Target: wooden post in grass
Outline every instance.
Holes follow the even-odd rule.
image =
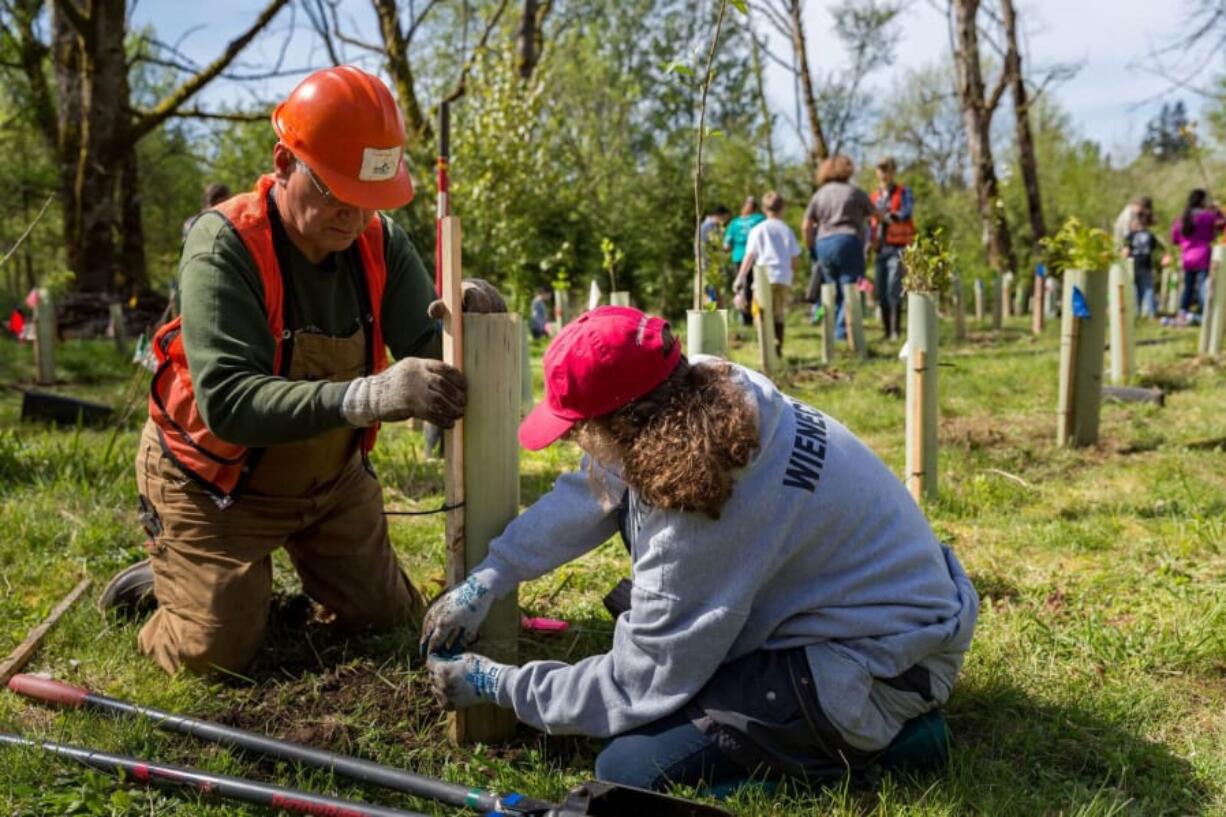
[[[469,570],[486,556],[489,543],[517,515],[519,498],[518,447],[516,436],[522,398],[520,360],[523,338],[518,314],[461,314],[462,292],[461,232],[459,218],[447,215],[441,222],[442,296],[447,308],[443,323],[443,360],[463,371],[468,382],[466,416],[445,433],[446,555],[446,576],[450,587],[463,582]],[[450,721],[450,735],[455,742],[490,742],[508,738],[516,726],[513,712],[489,704],[456,711]],[[516,593],[495,602],[480,630],[481,652],[498,661],[517,664],[518,606]],[[465,457],[469,452],[480,458],[480,469],[465,469]]]
[[[728,323],[727,310],[687,309],[686,353],[689,358],[701,355],[727,356],[727,329]]]
[[[837,283],[822,283],[821,288],[821,304],[823,311],[823,318],[821,324],[822,337],[821,362],[828,365],[833,362],[834,357],[837,310]]]
[[[937,475],[938,446],[937,431],[939,406],[937,377],[938,351],[938,323],[934,293],[910,292],[908,296],[908,310],[905,442],[905,466],[907,487],[917,502],[922,498],[934,499],[937,495]]]
[[[609,296],[610,300],[609,301],[610,305],[627,307],[631,307],[630,299],[630,295],[629,291],[612,291]]]
[[[1111,264],[1109,272],[1108,289],[1109,333],[1111,369],[1111,382],[1116,385],[1124,385],[1131,378],[1135,368],[1135,350],[1134,325],[1136,313],[1132,258]]]
[[[571,317],[570,296],[569,290],[565,288],[554,287],[554,314],[557,327],[559,331],[564,327]]]
[[[1223,332],[1226,328],[1226,247],[1218,245],[1213,247],[1211,264],[1205,290],[1205,298],[1200,337],[1200,354],[1215,356],[1220,353],[1223,339]]]
[[[1033,282],[1033,292],[1031,298],[1032,333],[1037,336],[1042,334],[1044,322],[1044,316],[1046,299],[1045,294],[1045,277],[1036,270]]]
[[[525,416],[532,408],[534,404],[532,361],[530,346],[530,332],[527,323],[521,320],[520,325],[521,345],[520,352],[521,398],[520,406],[521,416]]]
[[[966,321],[963,284],[961,276],[955,274],[952,279],[951,286],[951,294],[953,305],[955,328],[955,339],[958,343],[966,340]]]
[[[847,338],[850,348],[858,359],[865,359],[867,355],[867,347],[864,334],[863,323],[863,308],[860,291],[855,283],[842,284],[844,303],[844,312]]]
[[[991,311],[992,328],[999,331],[1002,327],[1007,305],[1006,283],[1002,274],[995,272],[993,278]]]
[[[974,283],[975,320],[978,325],[982,325],[984,318],[984,284],[982,280],[977,278]]]
[[[57,327],[55,306],[48,289],[40,287],[37,291],[37,303],[34,310],[35,335],[34,344],[34,355],[36,367],[36,383],[40,385],[50,385],[56,381],[54,361]]]
[[[759,342],[759,361],[763,373],[769,376],[778,368],[779,363],[775,350],[775,337],[773,307],[771,289],[767,268],[761,265],[756,265],[753,270],[753,314]]]
[[[117,352],[122,356],[126,356],[127,352],[126,343],[126,328],[123,313],[123,308],[121,302],[112,302],[109,306],[109,322],[112,336]]]
[[[1099,271],[1066,270],[1064,274],[1064,292],[1062,312],[1061,347],[1057,440],[1058,445],[1076,447],[1097,443],[1101,402],[1103,352],[1106,331],[1107,275]],[[1077,317],[1073,307],[1075,289],[1080,291],[1089,311],[1088,317]]]

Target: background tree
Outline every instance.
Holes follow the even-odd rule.
[[[1016,267],[1009,226],[999,194],[999,184],[995,168],[991,137],[992,118],[999,105],[1009,77],[1007,71],[1001,69],[989,92],[985,85],[979,43],[979,0],[951,0],[950,17],[958,94],[962,105],[972,177],[978,208],[982,240],[990,265],[1001,271],[1012,270]]]
[[[1143,153],[1150,155],[1162,162],[1175,162],[1190,156],[1193,145],[1188,132],[1189,123],[1185,105],[1181,99],[1171,103],[1164,103],[1160,112],[1150,120],[1146,127],[1146,133],[1140,146]]]

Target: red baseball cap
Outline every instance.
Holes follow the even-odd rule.
[[[674,371],[681,357],[680,343],[664,346],[668,322],[630,307],[604,306],[583,314],[563,329],[552,342],[544,357],[545,399],[528,414],[519,427],[518,438],[521,446],[529,450],[543,449],[562,437],[577,422],[605,415],[650,393]]]

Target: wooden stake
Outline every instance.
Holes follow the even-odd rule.
[[[1226,247],[1218,245],[1213,248],[1210,275],[1208,284],[1209,302],[1206,306],[1207,320],[1209,324],[1208,340],[1206,353],[1212,356],[1217,356],[1222,352],[1223,337],[1226,332]]]
[[[34,352],[36,367],[36,382],[40,385],[53,385],[56,379],[54,361],[57,327],[55,306],[48,289],[40,287],[37,291],[38,302],[34,312],[35,329]]]
[[[1037,336],[1042,334],[1044,324],[1045,298],[1045,278],[1036,273],[1033,285],[1033,293],[1031,299],[1032,325],[1032,333]]]
[[[554,311],[556,324],[559,331],[565,326],[570,317],[570,307],[569,290],[554,287]]]
[[[126,330],[122,304],[118,302],[113,302],[109,306],[110,325],[116,350],[122,356],[126,356],[127,352],[126,345]]]
[[[1135,285],[1132,278],[1132,262],[1130,258],[1126,262],[1113,264],[1109,272],[1110,355],[1111,363],[1111,379],[1114,384],[1121,385],[1125,383],[1131,378],[1135,353],[1133,333],[1135,310],[1132,302],[1135,298]]]
[[[1012,272],[1006,272],[1001,276],[1000,283],[1000,313],[1002,318],[1012,317],[1013,313],[1011,294],[1012,296],[1012,286],[1014,277]]]
[[[464,422],[461,418],[451,429],[444,431],[445,475],[445,503],[449,508],[446,519],[446,577],[450,587],[463,582],[466,577],[465,540],[465,479]],[[440,223],[442,274],[442,298],[447,311],[443,321],[443,361],[463,372],[465,358],[463,336],[461,231],[460,220],[457,216],[445,216]]]
[[[860,292],[856,284],[843,284],[844,312],[847,325],[847,338],[851,349],[859,359],[865,359],[867,355],[867,347],[864,335],[862,302]]]
[[[1098,271],[1067,270],[1064,275],[1064,293],[1062,321],[1062,340],[1058,410],[1059,418],[1057,439],[1058,445],[1079,446],[1092,445],[1098,441],[1102,388],[1103,353],[1107,321],[1107,274]],[[1077,318],[1073,312],[1073,287],[1080,288],[1090,314],[1089,318]]]
[[[937,496],[938,480],[938,422],[939,412],[937,376],[939,323],[936,310],[935,295],[931,293],[912,292],[908,294],[907,371],[907,386],[905,436],[906,444],[905,457],[906,483],[912,495],[918,502],[922,497],[933,499]]]
[[[964,292],[961,275],[954,275],[952,282],[952,295],[954,311],[955,331],[955,340],[959,342],[966,341],[966,316]]]
[[[834,357],[837,310],[837,283],[823,283],[821,287],[821,302],[824,313],[822,323],[822,346],[821,351],[822,363],[828,365],[833,362]]]
[[[766,267],[758,265],[753,269],[753,294],[756,307],[753,311],[759,341],[760,351],[759,359],[763,373],[769,376],[778,368],[778,361],[775,351],[774,321],[771,285]]]
[[[534,404],[534,388],[529,335],[530,333],[527,324],[522,321],[520,322],[521,332],[520,368],[521,374],[521,401],[520,406],[521,416],[525,416],[532,408]]]
[[[1004,288],[1001,274],[994,274],[992,285],[991,316],[991,325],[994,330],[1001,330],[1003,321],[1003,296]]]
[[[42,622],[29,632],[25,640],[11,652],[0,666],[0,687],[6,686],[9,680],[22,669],[50,630],[69,609],[74,605],[90,586],[91,582],[90,578],[83,578],[56,606]]]
[[[465,575],[487,557],[490,543],[519,514],[519,449],[517,437],[522,398],[517,387],[521,382],[523,334],[518,314],[496,313],[463,315],[463,367],[468,383],[468,397],[463,426],[463,450],[481,464],[464,472],[464,535],[462,561],[455,575]],[[520,622],[517,593],[513,592],[494,602],[479,632],[479,652],[497,661],[518,665],[517,647]],[[457,711],[450,725],[455,742],[499,742],[512,736],[517,722],[513,710],[485,704]]]

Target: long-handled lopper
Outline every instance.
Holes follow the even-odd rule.
[[[137,705],[54,680],[24,674],[15,676],[9,683],[10,690],[41,701],[115,715],[143,717],[162,730],[323,769],[348,778],[430,799],[449,805],[516,817],[731,817],[727,810],[633,787],[593,781],[575,788],[561,804],[539,801],[512,794],[502,795],[287,741],[279,740],[245,730]]]
[[[288,812],[323,817],[427,817],[422,814],[355,801],[340,799],[268,784],[262,782],[212,773],[200,770],[46,741],[34,740],[0,732],[0,744],[41,749],[110,775],[119,776],[146,784],[191,791],[198,794],[277,808]]]

